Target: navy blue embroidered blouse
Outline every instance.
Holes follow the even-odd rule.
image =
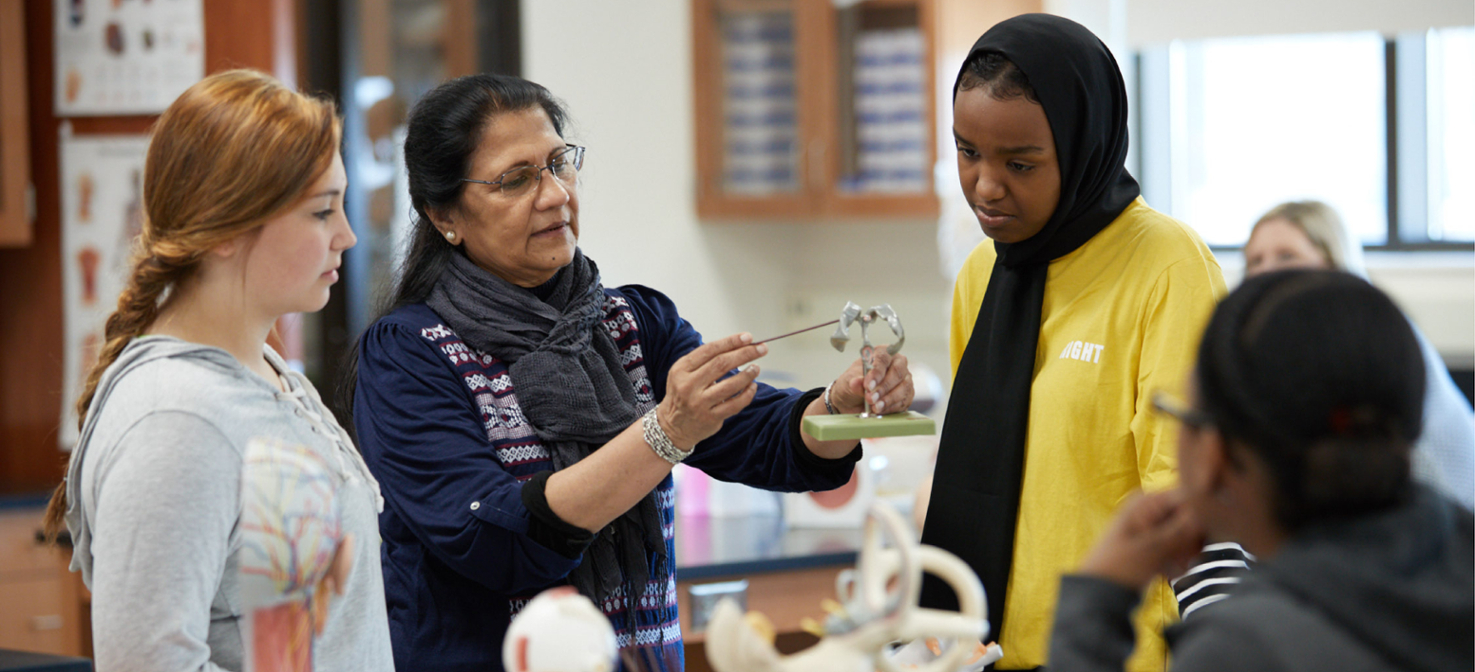
[[[549,456],[523,417],[505,363],[462,342],[426,305],[404,306],[372,325],[362,337],[353,414],[360,448],[382,488],[386,504],[380,519],[382,565],[395,662],[398,670],[502,670],[501,643],[511,619],[535,594],[561,583],[578,563],[528,538],[529,514],[521,498],[521,483],[552,466]],[[726,422],[718,434],[701,443],[686,463],[717,478],[774,490],[826,490],[848,481],[860,449],[839,460],[822,460],[795,443],[791,419],[804,392],[762,386],[750,406]],[[663,294],[640,285],[606,289],[605,327],[611,330],[641,404],[657,403],[664,395],[668,371],[675,361],[701,344],[701,337]],[[600,606],[613,623],[621,647],[658,647],[661,659],[683,664],[673,568],[658,577],[653,562],[650,588],[636,605],[622,594]],[[674,493],[669,475],[657,488],[668,557],[673,558]]]

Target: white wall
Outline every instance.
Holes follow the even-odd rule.
[[[1475,266],[1470,253],[1439,254],[1402,254],[1369,255],[1368,270],[1371,281],[1387,292],[1422,330],[1451,366],[1468,368],[1475,364]]]
[[[1429,339],[1452,367],[1467,368],[1475,363],[1475,254],[1459,252],[1369,252],[1365,260],[1370,281],[1388,293]],[[1237,251],[1219,255],[1229,287],[1235,287],[1243,277],[1243,257]]]
[[[1467,0],[1246,0],[1222,1],[1144,0],[1115,0],[1126,4],[1126,41],[1133,46],[1167,42],[1171,40],[1229,36],[1331,32],[1377,31],[1388,34],[1406,31],[1419,31],[1434,27],[1470,25],[1475,21],[1475,4]]]
[[[645,283],[670,295],[687,318],[709,339],[745,330],[760,338],[835,318],[847,299],[866,306],[889,301],[901,315],[908,337],[905,354],[946,372],[946,307],[951,285],[938,269],[934,222],[844,223],[701,223],[696,218],[689,0],[523,2],[524,75],[546,86],[568,103],[574,121],[572,140],[590,146],[581,186],[581,246],[599,264],[606,284]],[[775,343],[763,364],[765,371],[792,373],[792,382],[772,381],[800,387],[820,387],[833,379],[856,354],[829,350],[827,334],[817,332]]]
[[[574,121],[570,140],[590,146],[581,186],[581,246],[599,264],[606,284],[645,283],[670,295],[687,319],[710,339],[745,330],[761,338],[834,318],[846,300],[868,306],[887,301],[901,314],[908,335],[905,350],[915,369],[929,368],[939,375],[944,391],[950,382],[946,335],[952,283],[939,260],[937,221],[702,223],[696,218],[689,0],[529,0],[522,2],[525,76],[546,86],[568,103]],[[1448,358],[1467,363],[1475,359],[1475,274],[1469,254],[1427,266],[1423,257],[1369,260],[1373,278],[1391,292]],[[826,332],[814,332],[774,343],[763,363],[765,381],[781,386],[814,387],[828,384],[856,355],[854,346],[843,355],[830,349]],[[1035,9],[1042,0],[940,0],[944,60],[961,61],[968,45],[1007,8]],[[1120,54],[1126,33],[1121,25],[1124,4],[1149,0],[1053,0],[1045,4],[1098,30]],[[772,494],[713,481],[707,503],[714,516],[774,511]],[[893,463],[926,464],[932,445],[919,441],[872,445],[872,455],[890,455]],[[957,190],[950,148],[940,154],[939,184],[951,194]],[[884,486],[905,505],[913,483],[893,469]],[[946,138],[952,108],[942,92],[939,135]],[[957,64],[938,63],[938,81],[950,88]],[[1231,257],[1224,263],[1229,282],[1237,282],[1239,263]],[[932,416],[944,417],[945,390]],[[1208,2],[1186,2],[1178,8],[1187,12]],[[970,31],[958,27],[959,21],[980,24]]]
[[[1071,17],[1099,34],[1118,56],[1133,48],[1175,40],[1254,35],[1362,31],[1375,30],[1387,35],[1433,27],[1475,24],[1475,4],[1467,0],[1408,0],[1396,3],[1377,0],[1044,0],[1045,11]],[[1475,360],[1475,253],[1370,253],[1367,259],[1370,279],[1398,302],[1452,366],[1469,367]],[[1230,288],[1238,285],[1242,272],[1242,259],[1237,252],[1220,258]]]
[[[690,0],[565,0],[523,3],[525,76],[545,85],[568,103],[574,119],[572,139],[590,147],[582,188],[582,246],[601,267],[606,284],[645,283],[671,295],[686,317],[710,339],[745,329],[760,337],[829,319],[847,299],[867,306],[888,301],[900,312],[907,330],[906,354],[947,378],[946,325],[951,283],[939,266],[935,222],[759,223],[701,223],[695,213]],[[1371,261],[1373,279],[1395,296],[1447,357],[1468,363],[1475,355],[1475,254],[1437,256],[1405,255]],[[1181,23],[1188,28],[1204,25],[1226,6],[1256,9],[1245,29],[1279,33],[1300,29],[1304,12],[1293,8],[1269,17],[1288,3],[1265,0],[1233,3],[1144,0],[1050,0],[1044,8],[1076,17],[1104,35],[1159,35],[1172,28],[1166,17],[1192,15],[1203,19]],[[792,382],[771,381],[805,387],[827,384],[855,354],[830,351],[824,334],[816,333],[775,343],[764,370],[794,374]],[[1405,25],[1388,17],[1452,9],[1445,0],[1389,4],[1389,10],[1376,0],[1308,0],[1324,21],[1360,14],[1399,30]],[[1237,262],[1231,257],[1224,264],[1232,286],[1238,276]],[[950,172],[944,160],[942,188],[955,189]],[[939,64],[939,82],[951,83],[951,68]],[[1466,22],[1472,4],[1460,0]]]
[[[1389,35],[1407,31],[1420,31],[1433,27],[1462,26],[1475,24],[1475,3],[1463,0],[1255,0],[1044,0],[1044,11],[1072,18],[1094,31],[1119,55],[1124,49],[1164,43],[1174,40],[1276,34],[1376,31]]]

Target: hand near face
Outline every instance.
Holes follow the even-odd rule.
[[[689,451],[699,442],[715,434],[727,418],[742,410],[752,401],[757,390],[756,380],[760,367],[749,366],[729,377],[730,372],[767,354],[767,345],[751,345],[752,335],[744,333],[731,336],[702,345],[678,360],[669,373],[666,395],[660,404],[657,414],[661,427],[678,448]]]
[[[883,414],[900,412],[909,409],[915,396],[915,391],[906,356],[902,355],[892,356],[882,348],[877,348],[873,355],[873,367],[869,376],[862,380],[863,365],[858,357],[837,379],[831,389],[831,402],[837,412],[858,414],[865,410],[863,406],[865,397],[870,397],[872,411]]]
[[[1183,493],[1177,489],[1146,495],[1139,495],[1127,500],[1079,569],[1079,573],[1107,579],[1140,592],[1157,575],[1180,576],[1202,549],[1204,536],[1201,526],[1185,503]]]

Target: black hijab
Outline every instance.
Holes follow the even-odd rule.
[[[959,363],[941,439],[930,504],[922,541],[958,554],[981,578],[989,599],[989,618],[995,640],[1001,632],[1019,509],[1031,393],[1049,262],[1079,248],[1111,223],[1141,192],[1124,165],[1128,147],[1126,91],[1117,63],[1105,45],[1086,28],[1070,20],[1046,14],[1027,14],[1003,21],[986,32],[970,50],[969,61],[982,52],[998,52],[1025,74],[1046,114],[1056,147],[1061,180],[1060,198],[1051,218],[1039,233],[1019,243],[995,243],[997,257],[971,337]],[[923,605],[956,609],[956,597],[946,585],[928,576],[923,588]]]

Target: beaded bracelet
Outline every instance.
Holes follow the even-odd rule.
[[[653,408],[643,416],[642,425],[644,439],[656,454],[671,464],[676,465],[691,455],[694,450],[682,450],[676,446],[659,424],[657,414],[657,408]]]

